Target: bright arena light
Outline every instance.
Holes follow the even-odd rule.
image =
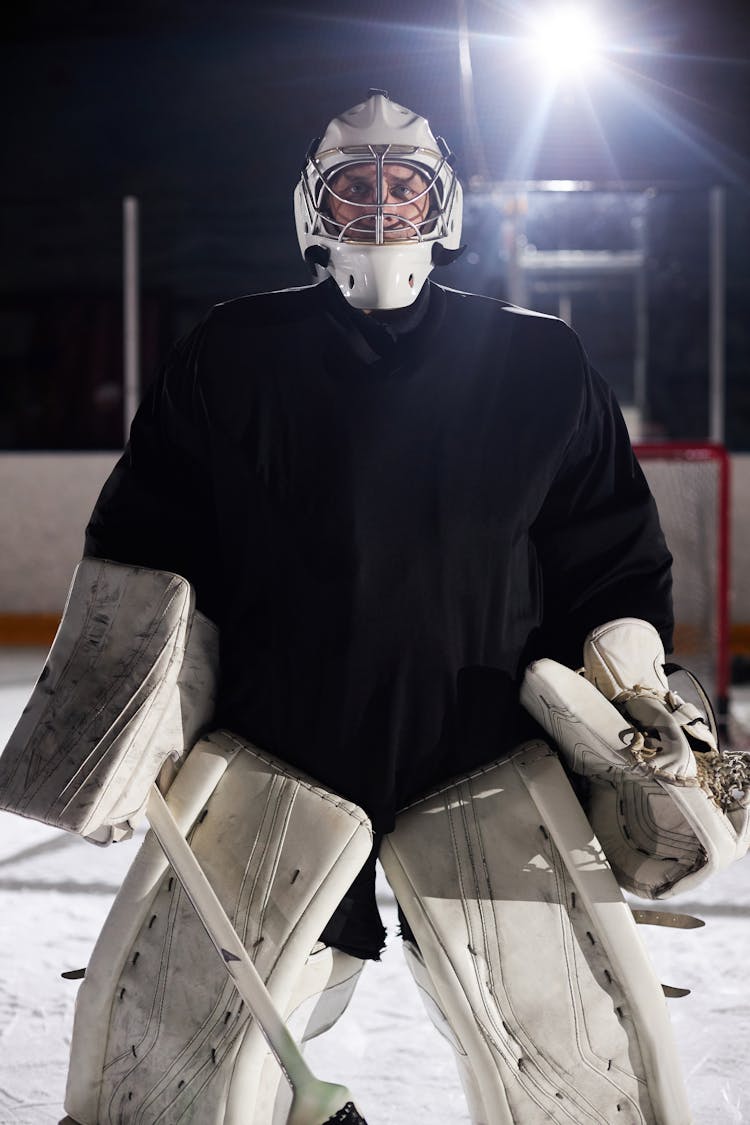
[[[565,5],[548,9],[535,23],[530,40],[532,53],[547,72],[557,77],[566,77],[582,76],[595,66],[600,57],[603,46],[601,31],[589,11],[583,7]]]

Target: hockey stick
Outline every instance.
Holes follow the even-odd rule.
[[[154,833],[240,994],[256,1021],[294,1092],[287,1125],[366,1125],[346,1087],[325,1082],[314,1076],[274,1004],[266,987],[205,874],[175,821],[158,787],[154,784],[149,795],[146,814]]]

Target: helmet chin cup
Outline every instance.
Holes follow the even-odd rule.
[[[433,265],[424,252],[424,244],[375,245],[338,243],[332,246],[327,271],[335,280],[344,298],[355,308],[370,310],[404,308],[414,303],[425,283]]]
[[[426,119],[391,101],[383,91],[370,91],[366,100],[330,121],[322,138],[311,145],[294,196],[295,223],[300,250],[319,281],[329,274],[333,276],[344,298],[355,307],[365,309],[391,309],[407,307],[415,301],[433,267],[454,259],[460,249],[462,214],[462,190],[453,168],[453,158],[443,139],[434,136]],[[366,213],[375,215],[372,241],[363,239],[363,226],[353,221],[337,222],[329,208],[332,197],[339,198],[333,183],[343,168],[371,164],[370,182],[379,184],[389,164],[411,167],[421,175],[430,200],[429,212],[418,223],[410,222],[413,236],[396,239],[388,232],[387,213],[393,206],[379,201]]]

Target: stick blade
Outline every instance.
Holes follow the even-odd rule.
[[[349,1091],[345,1087],[314,1079],[311,1083],[306,1082],[294,1091],[291,1109],[287,1121],[287,1125],[367,1125],[366,1121],[357,1108]]]
[[[701,928],[706,925],[704,920],[688,914],[677,912],[632,908],[632,914],[637,924],[659,926],[680,929],[692,929]]]
[[[324,1125],[367,1125],[365,1118],[360,1114],[353,1102],[349,1101],[343,1108],[327,1119]]]
[[[677,998],[685,997],[691,993],[690,989],[662,984],[662,988],[663,992],[666,997]]]

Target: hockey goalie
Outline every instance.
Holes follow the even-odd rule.
[[[0,761],[1,806],[105,844],[126,836],[145,814],[152,824],[93,950],[77,1000],[65,1110],[77,1125],[305,1125],[364,1120],[350,1099],[303,1104],[296,1046],[331,1027],[347,1005],[364,962],[378,960],[385,936],[373,890],[378,858],[398,900],[405,958],[433,1022],[452,1045],[473,1125],[689,1125],[690,1111],[663,996],[621,890],[662,899],[742,856],[748,845],[748,780],[743,759],[720,753],[703,696],[688,678],[690,700],[663,672],[672,630],[669,552],[616,402],[571,330],[559,320],[439,285],[429,276],[461,250],[462,193],[451,151],[425,119],[374,89],[311,144],[293,197],[298,241],[313,284],[219,304],[172,352],[137,413],[127,447],[96,503],[62,624],[35,692]]]

